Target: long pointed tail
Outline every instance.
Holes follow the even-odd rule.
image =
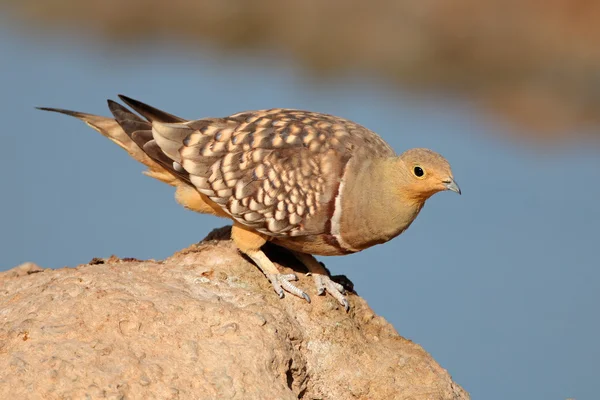
[[[79,119],[124,149],[135,159],[148,167],[148,171],[145,171],[145,174],[175,187],[178,180],[179,179],[150,157],[127,135],[123,129],[115,119],[101,116],[57,108],[37,107],[41,110],[59,113],[71,116]],[[134,122],[150,126],[150,123],[136,116],[134,117],[139,119]],[[164,117],[178,118],[167,113]]]

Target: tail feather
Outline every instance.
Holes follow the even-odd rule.
[[[153,136],[151,131],[146,130],[144,131],[135,131],[131,134],[131,138],[139,147],[143,149],[144,144],[148,142],[149,141],[153,140]]]
[[[186,120],[177,116],[170,114],[166,112],[153,107],[134,99],[128,97],[123,95],[117,95],[120,99],[138,113],[151,122],[155,121],[165,123],[171,123],[186,122]]]
[[[179,178],[185,182],[190,182],[188,173],[183,170],[180,165],[179,149],[181,148],[184,137],[180,138],[176,141],[158,134],[156,128],[163,125],[169,126],[174,125],[182,127],[186,132],[186,136],[193,130],[180,122],[168,122],[162,123],[152,118],[172,121],[179,118],[156,109],[135,100],[121,96],[125,98],[127,102],[133,104],[132,107],[146,118],[147,122],[120,104],[110,100],[108,102],[109,108],[116,120],[126,135],[153,160],[172,175]]]
[[[137,142],[125,132],[124,128],[119,123],[116,119],[91,114],[56,108],[44,107],[36,107],[40,110],[59,113],[74,117],[81,120],[94,129],[118,145],[125,150],[135,159],[148,167],[148,171],[145,171],[145,174],[175,187],[177,179],[169,170],[172,169],[172,165],[167,167],[162,165],[146,154],[142,148],[141,141]],[[121,106],[127,114],[123,113],[123,110],[118,110],[121,112],[120,117],[127,121],[129,127],[133,127],[135,123],[139,129],[151,125],[137,116]]]
[[[113,115],[115,120],[127,136],[131,138],[131,133],[138,131],[152,131],[152,126],[151,122],[145,121],[120,104],[110,100],[107,101],[109,109]]]

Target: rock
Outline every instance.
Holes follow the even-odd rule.
[[[94,264],[53,270],[21,266],[0,275],[0,399],[298,399],[469,399],[468,394],[418,345],[399,336],[392,326],[373,312],[362,298],[350,293],[351,311],[347,314],[331,296],[313,296],[312,305],[290,295],[280,301],[260,271],[241,256],[227,237],[227,229],[222,229],[208,235],[210,239],[179,252],[162,262],[112,258]],[[300,274],[299,287],[312,288],[312,279]],[[277,256],[289,265],[299,268],[281,249]]]
[[[10,278],[15,278],[32,274],[45,271],[40,267],[36,264],[32,262],[25,262],[16,267],[12,268],[11,270],[0,273],[0,276],[3,276],[5,279]]]

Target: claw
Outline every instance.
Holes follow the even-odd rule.
[[[281,285],[278,280],[275,276],[268,276],[268,278],[271,282],[274,290],[276,292],[280,299],[284,298],[284,291],[281,286]]]
[[[350,305],[347,299],[344,299],[343,303],[341,304],[343,305],[346,312],[347,313],[348,313],[350,309]]]
[[[327,290],[345,309],[347,313],[350,307],[348,301],[344,295],[346,292],[343,286],[331,280],[329,276],[318,274],[313,275],[317,289],[317,293],[322,296]]]
[[[329,272],[323,263],[318,261],[310,254],[298,252],[294,252],[296,258],[306,266],[309,271],[306,275],[313,277],[316,287],[318,295],[324,295],[326,291],[337,300],[344,308],[348,313],[350,306],[348,301],[345,296],[346,292],[344,285],[332,280]]]
[[[270,281],[275,291],[279,296],[281,298],[285,297],[284,290],[296,296],[304,299],[310,303],[310,299],[308,295],[300,289],[293,285],[290,281],[298,280],[298,277],[294,274],[268,274],[267,277]]]

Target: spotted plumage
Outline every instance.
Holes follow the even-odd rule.
[[[387,157],[395,155],[393,149],[376,134],[362,126],[348,120],[326,114],[287,109],[273,109],[239,113],[228,117],[175,122],[143,121],[117,103],[111,103],[110,107],[125,132],[154,159],[174,174],[183,178],[239,223],[272,237],[327,235],[332,243],[330,219],[334,209],[335,196],[338,191],[344,166],[352,156],[361,153],[365,157]]]
[[[234,222],[232,237],[242,252],[250,256],[270,279],[275,289],[282,296],[284,290],[307,299],[308,295],[290,283],[291,275],[281,275],[259,248],[267,241],[272,241],[291,250],[315,274],[319,291],[326,290],[347,307],[348,303],[339,286],[330,281],[325,272],[311,254],[331,255],[352,253],[389,240],[404,231],[416,217],[428,197],[440,190],[458,190],[446,160],[438,154],[426,149],[413,149],[397,156],[392,148],[375,133],[354,122],[327,114],[289,109],[273,109],[243,112],[226,117],[186,120],[121,95],[122,100],[136,111],[141,117],[116,102],[108,101],[114,119],[58,109],[45,109],[61,112],[81,119],[125,149],[136,159],[148,166],[147,174],[176,187],[176,197],[179,202],[192,210],[231,218]]]
[[[375,156],[392,155],[394,151],[374,133],[361,126],[343,119],[327,115],[295,110],[274,109],[237,114],[228,118],[193,121],[183,125],[157,124],[153,128],[157,142],[174,137],[183,137],[182,146],[167,154],[180,164],[189,175],[189,180],[200,192],[219,205],[238,222],[271,236],[297,236],[319,234],[325,229],[325,221],[314,219],[328,210],[340,183],[341,171],[351,155],[358,147]]]

